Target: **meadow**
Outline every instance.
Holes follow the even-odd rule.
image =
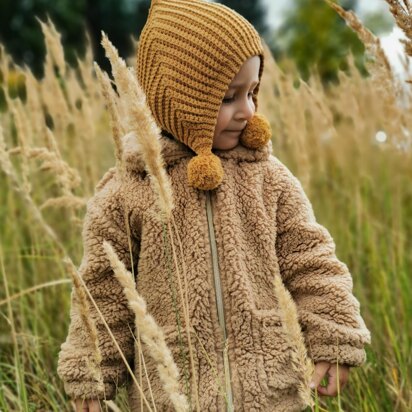
[[[266,64],[259,97],[259,110],[272,122],[274,154],[300,179],[313,206],[318,221],[328,229],[335,240],[337,256],[348,265],[353,277],[354,293],[361,304],[361,313],[372,335],[372,344],[367,347],[367,362],[363,367],[352,370],[349,384],[338,398],[317,400],[316,411],[412,411],[412,277],[412,149],[411,84],[395,78],[374,36],[356,23],[355,16],[347,16],[364,43],[369,76],[362,76],[348,55],[348,71],[339,73],[339,81],[325,86],[314,72],[308,81],[302,81],[292,65],[279,67],[266,47]],[[4,49],[0,49],[0,384],[0,411],[73,411],[56,372],[57,355],[66,336],[69,320],[71,281],[61,257],[67,254],[77,266],[82,258],[81,231],[86,202],[93,194],[95,186],[106,170],[115,164],[115,148],[109,111],[93,65],[91,48],[74,69],[66,64],[60,36],[51,23],[42,23],[47,50],[43,79],[36,79],[28,68],[17,67]],[[108,410],[127,410],[125,392],[121,390],[116,400],[107,404]],[[135,63],[132,55],[128,65]]]

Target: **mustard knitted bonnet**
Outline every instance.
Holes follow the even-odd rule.
[[[243,17],[225,5],[198,0],[152,0],[148,18],[139,38],[136,71],[138,81],[146,95],[147,103],[159,127],[192,149],[197,154],[188,163],[187,177],[189,186],[204,190],[216,189],[222,181],[224,174],[220,158],[212,152],[213,138],[219,110],[229,85],[246,60],[256,55],[260,56],[259,82],[262,75],[264,64],[264,53],[260,37],[254,27]],[[240,134],[240,141],[246,148],[257,149],[267,144],[271,136],[270,124],[264,116],[256,113]],[[257,86],[253,98],[257,110]]]

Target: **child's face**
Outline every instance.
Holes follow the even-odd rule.
[[[252,97],[254,90],[259,82],[260,56],[253,56],[244,63],[239,71],[230,84],[221,105],[218,116],[213,139],[213,148],[226,150],[234,148],[239,142],[239,137],[242,131],[246,126],[247,122],[252,118],[255,112],[255,106]]]

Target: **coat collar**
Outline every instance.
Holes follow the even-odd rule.
[[[227,150],[212,149],[213,153],[223,160],[233,160],[239,162],[254,162],[267,160],[272,153],[272,142],[269,140],[268,144],[258,149],[249,149],[239,143],[235,148]],[[161,135],[159,138],[161,144],[164,163],[167,168],[180,162],[182,159],[194,157],[196,153],[183,143],[174,139]],[[122,137],[123,157],[123,161],[126,165],[126,169],[129,171],[142,173],[145,170],[144,163],[139,150],[135,135],[131,132]]]

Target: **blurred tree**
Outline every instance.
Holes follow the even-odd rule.
[[[54,22],[60,30],[63,38],[68,47],[66,50],[70,56],[73,47],[83,41],[82,22],[83,4],[83,0],[61,0],[56,2],[41,0],[32,1],[28,0],[15,1],[11,0],[0,0],[0,42],[4,44],[7,50],[18,64],[26,64],[32,67],[37,76],[41,72],[45,51],[44,41],[41,31],[40,24],[36,21],[35,16],[45,21],[48,13]]]
[[[147,17],[150,0],[101,0],[97,1],[85,0],[0,0],[0,42],[4,44],[16,63],[29,65],[38,77],[44,74],[42,70],[45,52],[44,41],[40,26],[35,17],[45,21],[49,16],[61,34],[67,61],[71,64],[75,64],[76,54],[82,55],[84,51],[85,37],[85,30],[89,30],[94,51],[95,59],[104,69],[108,70],[109,66],[108,62],[104,55],[104,51],[100,45],[101,31],[106,32],[113,43],[118,48],[120,56],[125,57],[129,56],[132,51],[131,35],[138,37]]]
[[[85,16],[87,29],[93,40],[93,47],[95,58],[99,65],[107,71],[110,71],[110,64],[106,58],[104,50],[100,45],[102,29],[107,34],[110,40],[116,47],[123,58],[129,57],[133,52],[132,47],[131,36],[138,37],[147,19],[149,7],[150,9],[151,0],[101,0],[97,2],[93,0],[85,0],[86,5]]]
[[[216,2],[223,4],[238,12],[240,14],[253,24],[253,25],[262,37],[264,37],[268,35],[270,31],[266,20],[267,12],[267,8],[263,4],[261,0],[221,0]]]
[[[355,62],[364,74],[365,72],[363,60],[364,47],[355,34],[337,14],[322,0],[295,0],[294,5],[287,14],[281,27],[273,33],[269,45],[276,58],[291,57],[295,62],[301,75],[305,80],[309,77],[311,69],[317,68],[322,79],[326,82],[336,79],[337,70],[346,68],[346,55],[351,51],[355,58]],[[355,10],[357,0],[342,0],[338,3],[345,9]]]

